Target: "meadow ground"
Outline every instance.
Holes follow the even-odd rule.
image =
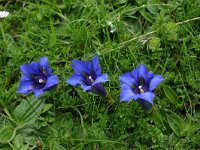
[[[0,19],[0,121],[0,150],[29,150],[33,149],[68,150],[97,150],[162,149],[190,150],[200,148],[200,67],[200,0],[98,0],[0,0],[0,10],[9,12],[8,16]],[[132,100],[125,102],[120,102],[120,94],[121,90],[119,76],[136,68],[140,64],[145,64],[150,71],[163,76],[165,80],[154,90],[155,96],[152,109],[145,112],[136,100]],[[48,57],[49,65],[60,80],[57,86],[50,90],[45,91],[41,96],[37,97],[31,92],[26,95],[21,94],[17,92],[22,74],[19,66],[38,60],[44,56]],[[80,86],[73,87],[65,82],[75,71],[71,68],[73,59],[90,60],[98,54],[102,73],[108,73],[109,82],[102,83],[108,93],[107,97],[102,97],[90,92],[84,92]]]

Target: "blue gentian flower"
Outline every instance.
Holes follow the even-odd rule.
[[[38,61],[40,62],[34,62],[34,61],[29,64],[24,64],[20,66],[20,69],[23,74],[22,78],[21,76],[21,81],[19,86],[18,88],[18,92],[24,94],[26,94],[30,92],[31,90],[35,95],[36,97],[40,96],[43,92],[56,85],[57,83],[58,85],[59,80],[57,76],[52,74],[52,70],[49,66],[47,57],[43,57]]]
[[[140,64],[138,67],[131,72],[129,72],[122,74],[119,78],[121,85],[122,90],[120,96],[121,101],[128,101],[132,99],[133,99],[137,100],[144,110],[148,110],[151,109],[153,101],[155,95],[153,92],[157,85],[159,85],[162,80],[163,82],[164,78],[160,75],[154,75],[151,71],[150,73],[144,64]]]
[[[98,56],[94,56],[92,59],[92,61],[83,61],[74,59],[72,62],[72,67],[74,71],[74,73],[66,82],[72,85],[73,86],[80,84],[84,91],[90,91],[98,95],[102,96],[106,96],[107,94],[103,86],[102,87],[102,83],[108,81],[108,77],[107,74],[103,74],[101,73],[101,69],[99,63],[99,58]]]

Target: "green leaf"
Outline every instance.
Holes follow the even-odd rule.
[[[169,100],[173,105],[177,105],[178,103],[178,97],[176,93],[168,86],[164,85],[163,87],[165,94]]]
[[[185,126],[186,128],[185,122],[182,118],[175,114],[172,115],[167,115],[167,119],[170,126],[173,131],[176,135],[180,137],[185,136],[185,132],[182,131],[185,131]]]
[[[198,122],[190,124],[188,132],[190,133],[188,134],[191,134],[192,136],[192,134],[200,129],[200,122]]]
[[[42,108],[43,110],[44,105],[44,101],[36,98],[36,97],[33,96],[31,97],[26,100],[22,100],[22,102],[18,105],[14,111],[14,116],[17,122],[26,124],[27,123],[33,123],[38,117],[41,112]]]
[[[178,34],[178,29],[177,24],[173,22],[169,22],[169,24],[168,22],[166,26],[167,36],[168,40],[175,41],[179,40],[178,39],[178,35],[177,32]]]
[[[20,149],[23,145],[23,138],[21,134],[17,134],[19,135],[16,135],[13,142],[15,147],[18,149]]]
[[[53,105],[54,104],[44,104],[44,106],[41,113],[43,113],[49,110],[49,108],[50,110]]]
[[[50,150],[67,150],[65,148],[57,143],[52,143],[52,146],[51,144]]]
[[[154,37],[150,40],[149,45],[149,47],[152,51],[156,51],[160,49],[161,42],[160,44],[161,41],[160,38],[156,37]]]
[[[152,16],[151,17],[150,13],[148,13],[144,10],[140,10],[141,15],[149,22],[153,24],[154,20]]]
[[[15,84],[11,87],[13,88],[10,88],[8,92],[5,94],[7,95],[5,101],[6,104],[10,104],[9,103],[15,95],[16,94],[17,86],[18,88],[18,83]]]
[[[0,129],[0,142],[7,142],[11,141],[14,137],[16,133],[16,130],[13,128],[9,126],[4,126],[4,127]]]
[[[148,0],[147,4],[148,4],[147,10],[148,9],[152,14],[156,14],[158,11],[158,5],[154,5],[157,4],[158,4],[159,1],[157,0]]]
[[[3,105],[1,106],[6,107],[9,103],[10,105],[11,100],[15,97],[18,84],[14,84],[8,91],[4,89],[0,89],[0,105]]]

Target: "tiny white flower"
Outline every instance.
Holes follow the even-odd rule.
[[[0,11],[0,18],[4,18],[8,16],[9,14],[9,12],[5,11]]]

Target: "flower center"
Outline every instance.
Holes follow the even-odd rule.
[[[140,93],[144,93],[144,90],[142,86],[141,85],[137,88],[139,89]]]
[[[43,88],[46,84],[47,77],[45,75],[41,74],[37,75],[33,75],[32,77],[33,83],[34,81],[33,86],[34,88],[39,89]]]
[[[94,79],[93,81],[92,76],[89,76],[88,78],[91,82],[92,84],[94,81]]]
[[[42,83],[46,83],[46,81],[42,79],[38,79],[40,80],[37,82]]]
[[[47,75],[46,69],[43,67],[41,68],[41,72],[45,75]]]

